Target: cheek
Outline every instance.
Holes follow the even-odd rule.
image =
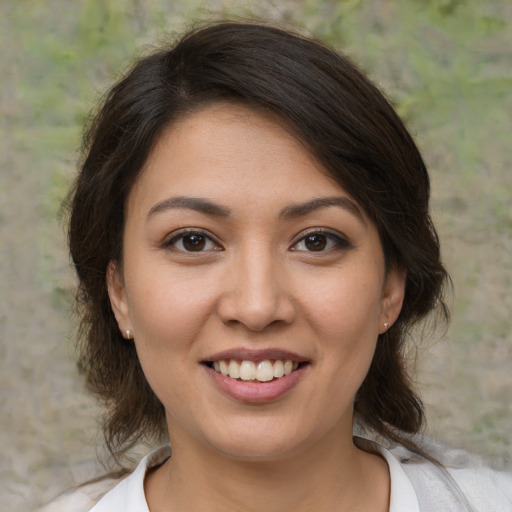
[[[319,331],[323,333],[326,339],[351,340],[355,341],[361,336],[366,334],[372,337],[377,337],[382,304],[381,291],[381,277],[370,273],[364,281],[355,273],[347,272],[343,279],[336,276],[332,279],[327,279],[316,288],[323,291],[312,296],[304,294],[302,301],[309,322]]]
[[[211,311],[212,300],[202,287],[198,287],[186,280],[164,275],[153,267],[154,272],[144,275],[131,273],[132,278],[127,283],[129,309],[135,335],[135,344],[140,362],[149,384],[161,401],[172,410],[191,400],[187,396],[187,389],[191,386],[190,379],[192,378],[190,361],[197,359],[197,348],[195,343],[201,336],[201,330]],[[182,385],[187,381],[187,386]]]
[[[213,288],[203,281],[194,278],[188,273],[172,271],[164,265],[162,267],[152,266],[144,273],[139,265],[138,272],[126,273],[132,277],[126,284],[128,303],[134,330],[139,336],[153,342],[162,341],[171,342],[179,344],[194,334],[199,327],[203,318],[211,311],[214,303]]]
[[[366,374],[371,363],[377,342],[381,308],[381,277],[374,273],[367,273],[365,279],[360,279],[361,274],[353,273],[346,274],[344,279],[330,280],[324,284],[323,293],[315,298],[309,297],[304,306],[305,315],[309,324],[313,327],[316,338],[322,341],[317,344],[318,358],[331,369],[324,374],[332,376],[329,385],[333,389],[343,389],[349,393],[355,393]]]

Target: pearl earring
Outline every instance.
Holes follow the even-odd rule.
[[[131,330],[130,329],[126,329],[124,332],[125,336],[123,337],[128,340],[132,340],[134,337]]]
[[[386,331],[387,331],[389,327],[389,323],[388,322],[384,322],[384,327]]]

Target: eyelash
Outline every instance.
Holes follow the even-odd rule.
[[[291,245],[290,250],[308,253],[326,253],[346,249],[352,247],[351,243],[344,237],[340,235],[324,229],[313,229],[302,235]],[[181,252],[189,254],[200,253],[212,251],[220,251],[224,249],[214,239],[209,233],[199,229],[187,229],[174,234],[171,239],[165,242],[165,247]],[[306,247],[302,249],[298,248],[301,243],[306,244],[308,238],[319,237],[315,243],[320,244],[318,250],[311,250]],[[183,245],[187,237],[198,237],[195,243],[199,243],[199,250],[189,250]],[[213,246],[205,249],[208,244]],[[176,246],[180,242],[182,247]]]
[[[308,232],[300,235],[302,236],[291,246],[290,250],[295,251],[300,251],[308,253],[328,253],[345,249],[351,248],[352,244],[347,239],[341,235],[324,229],[313,229]],[[324,237],[324,243],[328,246],[331,241],[331,246],[327,248],[324,246],[318,250],[298,249],[297,246],[302,243],[307,243],[306,241],[308,237],[319,236]]]
[[[183,230],[175,234],[164,244],[166,248],[170,248],[180,252],[191,254],[196,253],[200,254],[200,253],[213,250],[219,251],[223,249],[214,239],[210,234],[202,230],[196,229],[186,229],[188,230]],[[205,250],[203,247],[197,251],[187,249],[182,245],[187,237],[191,238],[195,236],[202,239],[205,244],[212,244],[212,247]],[[182,248],[178,248],[176,244],[181,241]]]

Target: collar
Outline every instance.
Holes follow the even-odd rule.
[[[147,471],[152,468],[163,463],[171,454],[170,446],[163,446],[145,456],[134,471],[112,489],[92,508],[90,512],[149,512],[144,492],[144,478]],[[411,482],[398,459],[387,449],[373,441],[369,441],[378,453],[386,460],[389,469],[391,485],[389,512],[420,512],[416,493]]]

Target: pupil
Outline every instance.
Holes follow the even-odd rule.
[[[183,238],[183,246],[189,251],[199,251],[203,249],[205,245],[205,236],[197,234],[191,234],[193,235],[188,235]]]
[[[313,234],[315,235],[309,235],[306,239],[305,243],[307,248],[312,251],[320,251],[326,248],[326,237],[323,235],[317,234]]]

